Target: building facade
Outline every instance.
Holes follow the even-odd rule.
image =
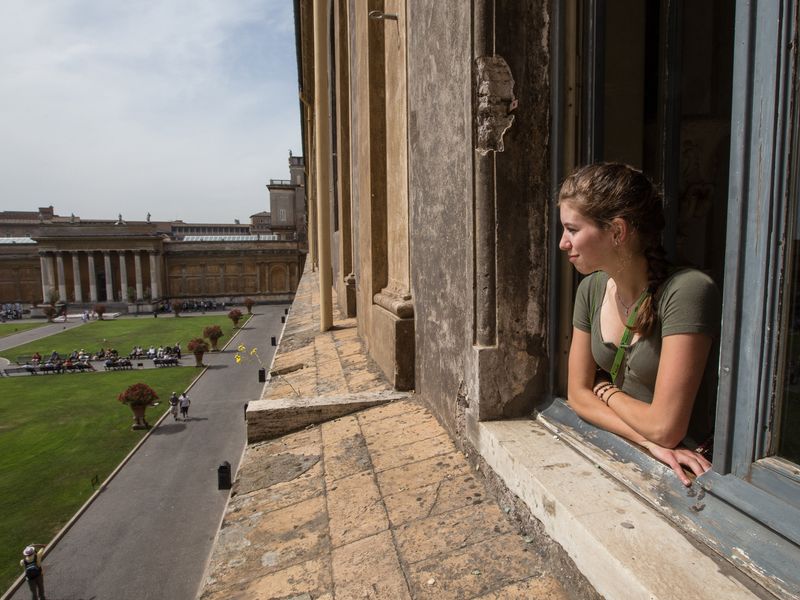
[[[482,423],[528,417],[576,432],[576,444],[607,457],[612,476],[657,506],[675,524],[775,596],[800,595],[800,417],[797,332],[798,162],[797,1],[773,3],[604,2],[600,0],[493,2],[295,0],[305,149],[318,151],[309,168],[311,260],[318,266],[323,289],[329,269],[341,312],[357,318],[359,335],[396,388],[412,389],[430,405],[455,439],[485,456]],[[558,249],[560,233],[556,200],[560,180],[577,166],[604,160],[623,161],[642,169],[663,187],[667,221],[664,242],[672,259],[707,271],[717,283],[724,297],[717,386],[701,402],[716,423],[713,469],[697,480],[704,501],[689,498],[673,480],[632,476],[626,465],[651,474],[651,458],[615,437],[581,422],[565,403],[572,304],[578,280]]]

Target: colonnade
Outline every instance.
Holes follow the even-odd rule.
[[[105,278],[105,295],[108,302],[117,298],[121,301],[127,301],[129,284],[127,265],[127,257],[132,255],[134,260],[135,290],[135,301],[144,301],[144,287],[142,263],[142,251],[149,255],[150,299],[159,298],[159,267],[158,250],[135,250],[117,249],[115,250],[67,250],[43,251],[39,253],[41,271],[43,303],[49,303],[52,293],[57,290],[58,298],[62,301],[67,302],[67,279],[65,274],[64,259],[66,254],[71,257],[72,265],[73,301],[77,303],[98,301],[97,276],[95,253],[100,252],[103,257],[103,271]],[[88,278],[88,299],[85,298],[81,275],[82,255],[85,255]],[[116,291],[112,264],[113,253],[119,262],[119,276]]]

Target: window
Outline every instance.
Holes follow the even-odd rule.
[[[800,157],[800,133],[795,59],[796,3],[705,2],[584,0],[571,4],[553,3],[556,18],[553,113],[553,181],[557,182],[576,165],[602,160],[620,160],[640,167],[664,187],[666,216],[665,247],[678,264],[691,264],[708,272],[723,292],[723,316],[719,347],[719,377],[698,400],[716,424],[713,470],[698,479],[704,494],[703,503],[688,498],[679,486],[656,502],[674,509],[670,518],[694,532],[770,589],[800,593],[800,574],[796,559],[800,542]],[[554,281],[552,299],[553,355],[562,358],[552,385],[556,396],[565,392],[566,364],[575,276],[555,255],[550,266]],[[581,422],[558,399],[544,410],[545,417],[564,423],[598,440],[597,444],[640,461],[620,439]],[[558,231],[555,206],[551,222]]]
[[[287,221],[286,216],[286,209],[282,208],[280,209],[279,210],[279,220],[283,222]]]

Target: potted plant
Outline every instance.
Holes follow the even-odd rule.
[[[51,305],[42,305],[42,312],[48,321],[52,321],[56,314],[56,310],[55,306]]]
[[[175,317],[179,317],[179,315],[183,307],[183,302],[179,300],[173,300],[170,304]]]
[[[220,326],[216,325],[212,325],[204,328],[203,331],[203,337],[208,338],[211,343],[211,347],[212,351],[217,351],[217,347],[218,341],[224,334]]]
[[[256,301],[249,297],[244,299],[243,303],[247,310],[248,314],[252,314],[252,307],[254,306],[255,302]]]
[[[194,354],[196,361],[196,366],[201,367],[205,366],[202,361],[204,353],[209,351],[209,347],[206,341],[202,338],[194,338],[188,342],[187,346],[188,350]]]
[[[103,304],[95,304],[92,309],[97,315],[99,320],[103,320],[103,315],[106,311],[106,306]]]
[[[146,408],[154,403],[158,398],[157,393],[150,387],[147,384],[139,382],[130,386],[118,396],[118,401],[129,406],[134,414],[134,422],[131,429],[146,429],[150,427],[145,418],[145,414]]]
[[[242,315],[241,311],[237,309],[232,309],[228,314],[229,319],[233,322],[234,327],[237,327]]]

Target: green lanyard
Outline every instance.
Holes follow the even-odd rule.
[[[610,371],[612,383],[616,383],[616,379],[624,356],[625,350],[629,347],[632,334],[631,328],[635,322],[640,305],[649,293],[645,290],[638,299],[628,319]]]

